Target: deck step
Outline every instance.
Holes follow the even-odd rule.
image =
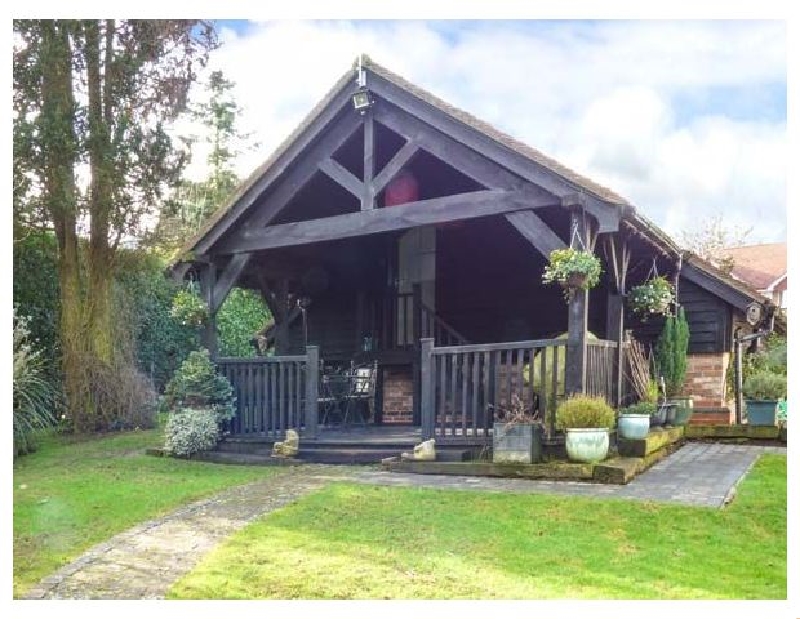
[[[351,464],[355,465],[376,464],[387,458],[398,458],[401,453],[413,451],[413,445],[402,446],[401,448],[380,446],[379,447],[364,445],[336,446],[302,443],[297,457],[292,459],[273,458],[271,455],[272,445],[248,445],[249,451],[238,451],[223,443],[214,451],[203,452],[197,459],[213,462],[250,465],[280,465],[310,463],[331,464]],[[471,450],[458,448],[437,449],[437,460],[452,462],[470,459]]]

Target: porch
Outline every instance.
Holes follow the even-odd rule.
[[[525,407],[537,411],[546,424],[551,438],[555,438],[555,408],[566,392],[567,338],[455,346],[435,346],[434,338],[424,338],[413,351],[419,367],[419,388],[414,390],[414,410],[420,413],[411,426],[396,426],[381,423],[381,388],[376,389],[373,419],[362,425],[344,425],[325,427],[321,424],[322,374],[326,365],[315,345],[307,347],[305,354],[248,358],[218,358],[218,367],[233,385],[236,398],[236,415],[228,429],[230,440],[268,443],[283,439],[288,428],[298,430],[302,441],[311,441],[315,444],[342,445],[360,444],[365,447],[408,449],[418,441],[434,438],[440,446],[483,446],[491,444],[492,427],[499,410],[509,405],[512,395],[519,396]],[[603,340],[587,340],[586,392],[613,401],[618,397],[626,397],[627,383],[620,373],[617,343]]]

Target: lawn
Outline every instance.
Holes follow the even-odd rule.
[[[105,438],[79,441],[54,438],[46,439],[36,453],[18,459],[14,464],[14,569],[14,596],[19,596],[43,577],[69,562],[93,545],[140,522],[154,517],[209,494],[271,474],[272,468],[231,467],[144,455],[144,448],[161,444],[159,430],[121,433]]]
[[[331,485],[246,527],[205,558],[196,569],[172,586],[171,598],[595,598],[786,599],[786,457],[764,456],[744,481],[733,504],[724,510],[580,497],[502,494],[341,484]]]

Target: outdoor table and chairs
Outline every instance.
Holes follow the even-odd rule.
[[[356,422],[362,425],[366,424],[373,414],[374,408],[375,387],[377,378],[377,361],[371,364],[359,367],[352,363],[347,367],[323,367],[320,376],[320,391],[318,399],[320,423],[324,426],[338,425],[347,426]]]

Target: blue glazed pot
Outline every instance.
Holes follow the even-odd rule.
[[[642,439],[646,438],[649,432],[650,424],[650,414],[620,414],[618,421],[618,429],[621,437],[627,439]]]
[[[755,426],[774,426],[776,422],[777,401],[763,400],[746,400],[747,414],[747,419],[748,425]]]
[[[581,462],[594,462],[603,460],[607,457],[609,449],[609,430],[606,428],[568,428],[566,431],[566,440],[565,442],[567,454],[570,460]]]

